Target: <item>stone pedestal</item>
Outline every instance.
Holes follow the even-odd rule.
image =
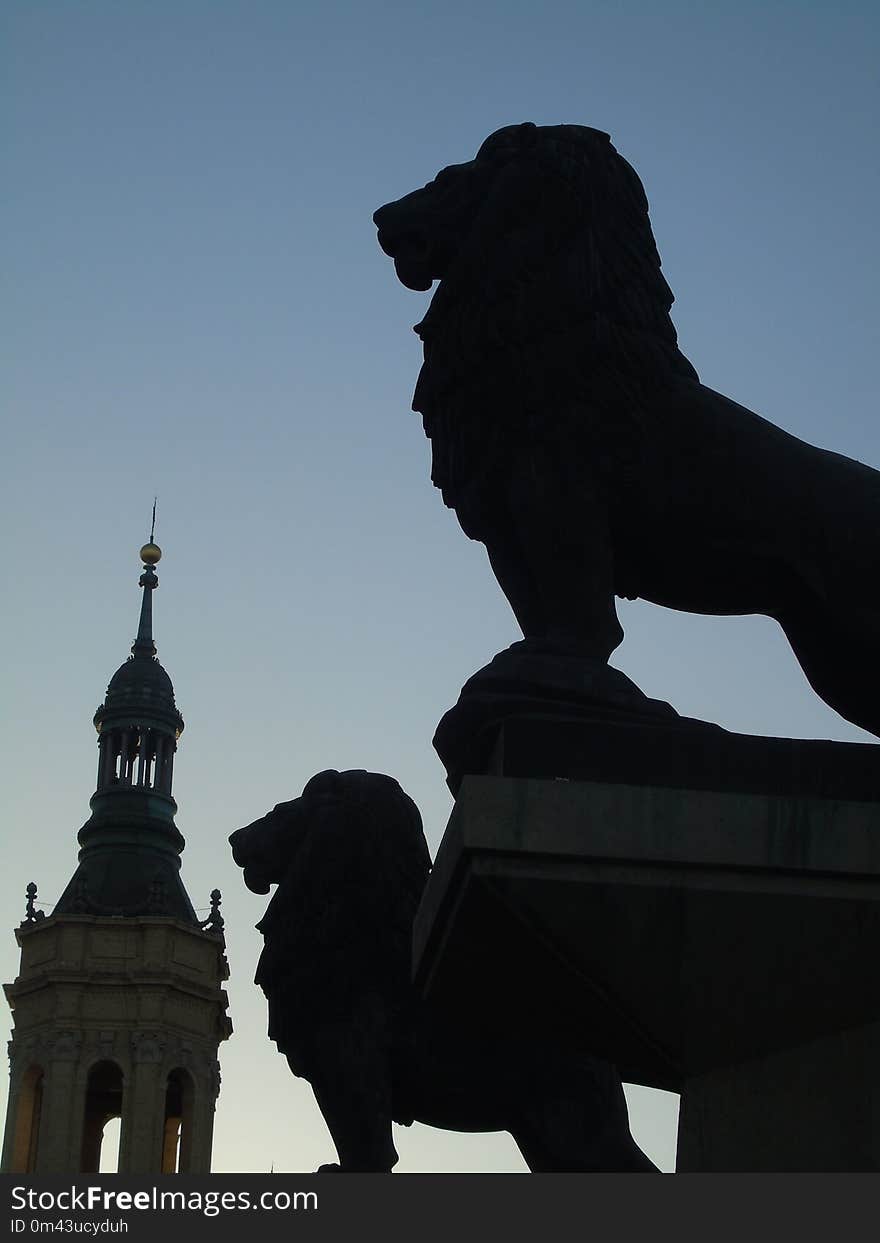
[[[742,737],[718,729],[609,731],[608,727],[520,720],[501,728],[492,752],[495,774],[465,777],[414,927],[414,966],[418,987],[446,1006],[464,1007],[474,1021],[548,1032],[616,1062],[624,1080],[682,1093],[678,1170],[879,1170],[880,1158],[880,755],[874,746]],[[517,774],[538,767],[538,778]]]
[[[681,1171],[816,1171],[820,1172],[877,1171],[880,1167],[880,1023],[870,1023],[686,1079],[682,1088],[677,1167]]]

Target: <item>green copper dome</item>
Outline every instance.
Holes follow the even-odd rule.
[[[114,674],[108,686],[104,704],[99,707],[93,719],[99,733],[112,724],[124,722],[137,723],[149,721],[170,726],[178,738],[184,727],[183,719],[175,704],[173,685],[169,675],[156,658],[138,654],[130,657]]]

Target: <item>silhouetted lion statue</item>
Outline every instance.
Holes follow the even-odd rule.
[[[502,1042],[472,1033],[468,1015],[445,1017],[427,1010],[410,985],[411,926],[431,866],[418,808],[392,777],[366,772],[328,770],[310,779],[300,796],[230,836],[234,858],[252,892],[267,893],[271,884],[279,885],[259,926],[266,943],[255,974],[269,1001],[269,1033],[295,1073],[310,1082],[337,1149],[340,1165],[320,1168],[350,1172],[390,1171],[398,1159],[392,1140],[392,1120],[407,1125],[415,1119],[442,1128],[465,1131],[510,1130],[532,1171],[649,1171],[655,1168],[632,1140],[620,1078],[608,1063],[510,1036]]]
[[[432,183],[375,213],[380,245],[394,260],[398,279],[415,291],[441,281],[418,331],[424,343],[424,361],[413,400],[433,445],[433,479],[469,537],[482,541],[526,639],[572,648],[604,662],[623,638],[613,597],[643,598],[669,607],[706,614],[765,614],[779,621],[814,689],[846,719],[880,734],[880,683],[876,653],[880,622],[880,473],[846,457],[810,446],[702,384],[679,348],[669,312],[674,298],[663,276],[640,179],[603,132],[577,125],[505,127],[488,138],[473,161],[443,169]]]

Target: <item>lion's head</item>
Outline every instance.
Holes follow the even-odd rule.
[[[263,817],[236,831],[229,838],[235,863],[243,869],[243,878],[248,889],[257,894],[267,894],[272,884],[277,884],[283,879],[297,841],[297,829],[301,807],[301,797],[277,805]]]
[[[649,220],[647,199],[638,176],[601,131],[576,125],[539,126],[530,123],[502,128],[488,138],[471,162],[446,168],[429,185],[379,209],[374,216],[381,248],[394,259],[398,276],[408,288],[425,290],[440,280],[427,315],[416,329],[425,342],[425,359],[412,406],[422,413],[434,450],[434,480],[471,535],[483,539],[481,530],[469,530],[465,515],[491,496],[493,480],[502,476],[506,442],[525,436],[529,427],[559,418],[559,412],[616,405],[631,411],[645,390],[677,376],[695,380],[697,375],[679,350],[669,311],[674,298],[663,276]]]
[[[420,892],[431,864],[418,808],[393,777],[361,770],[326,770],[310,778],[299,797],[276,805],[268,814],[233,833],[229,839],[235,862],[243,869],[245,884],[255,893],[264,894],[284,880],[296,856],[305,850],[311,857],[327,854],[331,839],[335,845],[340,834],[353,842],[366,843],[368,851],[373,853],[376,869],[387,870],[389,860],[397,860],[408,879],[407,887]]]
[[[266,942],[256,977],[270,998],[270,1034],[289,1051],[299,1032],[328,1007],[343,1010],[352,988],[370,986],[395,997],[409,986],[412,924],[431,864],[418,808],[392,777],[360,770],[326,770],[309,779],[300,797],[279,805],[262,818],[230,835],[234,861],[243,869],[245,882],[252,891],[265,894],[273,883],[278,887],[259,926]]]

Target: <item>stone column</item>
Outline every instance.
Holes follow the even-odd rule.
[[[99,756],[97,774],[96,789],[101,789],[106,785],[107,771],[107,765],[108,735],[102,733],[98,740],[98,748]]]
[[[192,1174],[210,1173],[215,1108],[220,1086],[219,1062],[213,1054],[206,1054],[203,1068],[193,1075],[194,1095],[192,1105],[191,1134],[186,1155],[186,1168],[181,1171]]]
[[[148,758],[149,734],[147,730],[142,728],[139,734],[139,743],[138,762],[136,784],[141,787],[146,785]]]
[[[42,1110],[43,1122],[37,1151],[36,1172],[40,1174],[64,1174],[80,1169],[81,1128],[84,1087],[79,1065],[82,1037],[78,1032],[62,1031],[56,1035],[52,1044],[45,1078]]]
[[[161,1033],[150,1031],[137,1031],[132,1034],[132,1069],[131,1084],[127,1083],[123,1098],[122,1124],[120,1142],[119,1173],[154,1174],[161,1172],[165,1095],[163,1067],[165,1040]]]
[[[4,1172],[25,1173],[33,1170],[34,1164],[31,1159],[34,1155],[39,1137],[40,1121],[43,1114],[42,1099],[46,1085],[47,1050],[43,1041],[31,1039],[20,1041],[14,1036],[9,1043],[10,1067],[10,1083],[3,1148],[2,1167]]]
[[[105,757],[104,786],[110,786],[116,778],[116,767],[122,744],[120,735],[117,730],[113,730],[106,740],[105,745]]]
[[[165,736],[159,732],[155,732],[153,736],[154,746],[154,759],[153,764],[152,787],[156,791],[161,792],[163,788],[163,759],[165,743]]]
[[[130,762],[131,740],[131,732],[128,728],[122,731],[120,745],[120,761],[119,784],[130,784],[129,766]]]

